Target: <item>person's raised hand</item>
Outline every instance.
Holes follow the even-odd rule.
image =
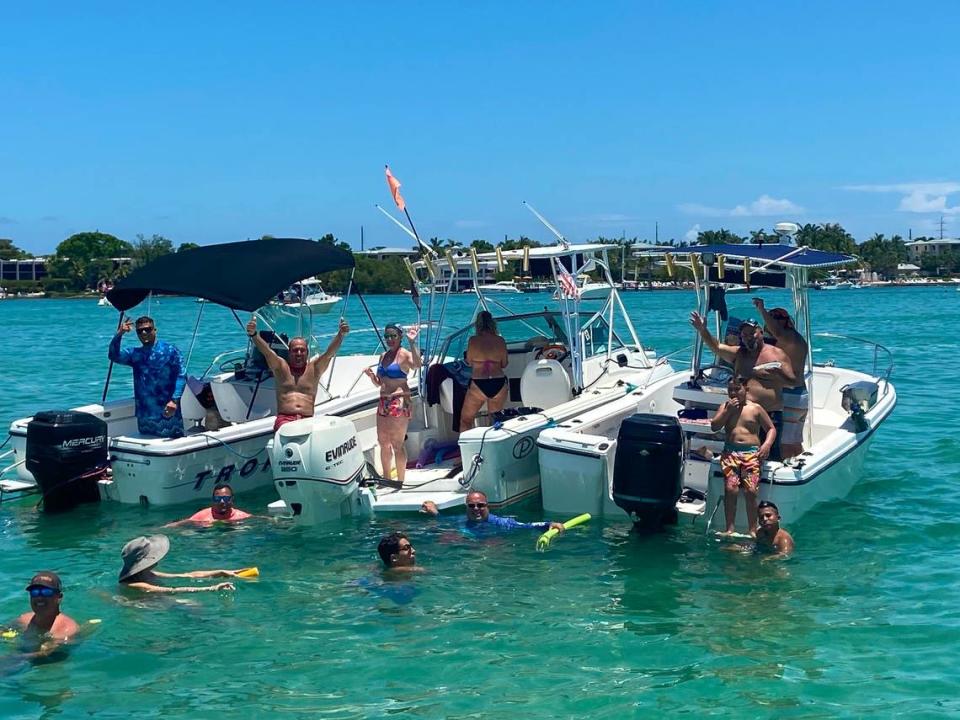
[[[690,316],[690,323],[698,332],[706,330],[706,321],[704,317],[697,312],[693,311]]]
[[[406,331],[406,336],[408,340],[411,344],[415,341],[418,335],[419,331],[419,325],[415,325],[410,327]]]
[[[435,502],[430,500],[425,500],[422,504],[419,512],[432,515],[439,515],[439,510]]]
[[[754,305],[759,311],[763,312],[765,308],[765,304],[763,299],[759,297],[753,297],[752,301]]]
[[[338,334],[342,337],[348,334],[350,330],[349,324],[345,318],[342,318],[339,325]]]
[[[251,317],[246,326],[246,331],[248,336],[252,337],[256,334],[257,330],[257,322],[255,317]]]
[[[133,327],[132,322],[128,317],[120,326],[120,334],[122,335],[132,331]]]

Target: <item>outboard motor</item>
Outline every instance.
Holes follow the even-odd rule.
[[[878,383],[870,381],[861,381],[848,384],[840,388],[842,396],[841,406],[848,412],[856,432],[861,433],[869,429],[865,416],[866,411],[870,410],[877,402],[878,390]]]
[[[306,524],[316,524],[367,511],[368,507],[359,496],[359,483],[364,465],[364,460],[354,424],[343,418],[331,416],[317,416],[286,423],[276,433],[269,449],[275,485],[280,496],[298,522]]]
[[[623,421],[618,434],[612,492],[613,501],[631,516],[639,529],[647,531],[658,530],[664,522],[676,522],[676,503],[682,492],[684,445],[684,437],[678,418],[651,414],[636,414]]]
[[[26,467],[32,474],[42,493],[44,511],[49,512],[63,512],[81,503],[100,501],[98,482],[104,469],[109,465],[107,423],[90,413],[71,411],[44,411],[36,414],[27,425],[26,456]]]

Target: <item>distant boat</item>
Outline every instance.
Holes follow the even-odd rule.
[[[323,289],[321,283],[318,279],[311,277],[300,281],[278,295],[277,299],[270,304],[293,309],[308,309],[315,313],[328,313],[338,303],[343,299],[339,296],[327,294]]]
[[[492,284],[483,284],[478,287],[478,291],[485,293],[497,293],[520,294],[522,291],[514,281],[500,281]]]

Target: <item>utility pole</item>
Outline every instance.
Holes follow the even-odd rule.
[[[364,250],[364,228],[362,224],[360,229],[361,231],[361,238],[360,236],[361,244],[361,252],[365,251]]]
[[[939,239],[942,240],[944,239],[944,218],[941,214],[939,222],[939,231],[940,229]]]

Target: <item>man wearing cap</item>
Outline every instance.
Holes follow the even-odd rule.
[[[25,613],[19,617],[17,622],[25,636],[43,640],[36,656],[47,655],[62,644],[69,641],[79,631],[79,626],[73,619],[61,612],[60,607],[62,599],[62,584],[58,575],[50,571],[41,571],[34,575],[26,589],[30,597],[31,612]]]
[[[275,431],[285,423],[313,416],[319,380],[340,348],[344,337],[349,333],[349,325],[345,319],[340,320],[339,330],[324,353],[310,359],[307,340],[299,336],[291,339],[288,345],[289,360],[285,360],[276,354],[270,346],[258,332],[256,318],[252,316],[246,327],[246,332],[256,348],[261,352],[274,376],[277,404],[277,414],[274,427]]]
[[[787,310],[783,308],[766,309],[762,298],[754,298],[753,302],[763,318],[766,330],[777,340],[777,344],[788,356],[799,381],[797,385],[783,388],[783,403],[784,417],[782,443],[782,454],[784,458],[795,457],[803,452],[803,430],[809,406],[809,397],[804,376],[809,347],[802,335],[798,332]]]
[[[169,540],[166,536],[157,534],[149,537],[142,536],[129,541],[122,550],[123,565],[118,578],[120,584],[146,592],[157,593],[186,593],[227,590],[234,590],[235,586],[230,582],[217,583],[207,586],[191,586],[169,587],[156,584],[157,580],[165,578],[188,578],[195,579],[221,577],[237,577],[238,571],[226,570],[201,570],[184,573],[164,573],[155,569],[158,564],[168,553],[170,545]]]
[[[741,323],[739,335],[740,345],[736,347],[718,342],[706,327],[706,319],[695,311],[691,315],[691,323],[700,335],[706,345],[720,358],[733,363],[735,375],[748,378],[754,382],[747,383],[747,396],[750,401],[758,403],[766,410],[777,430],[777,437],[770,453],[770,460],[782,460],[780,445],[783,423],[783,387],[792,387],[798,382],[790,358],[781,348],[764,342],[762,329],[756,321],[749,319]]]

